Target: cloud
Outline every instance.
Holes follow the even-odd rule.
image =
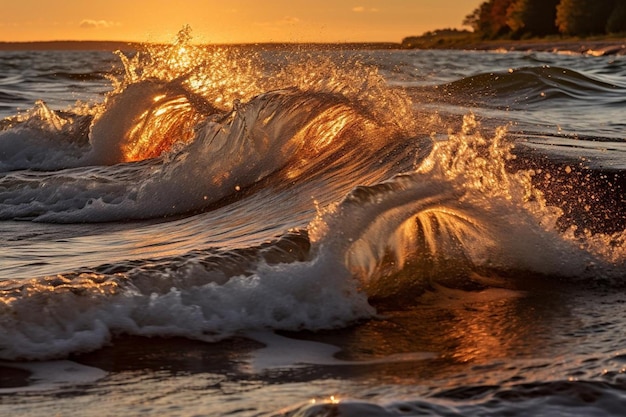
[[[361,6],[356,6],[352,8],[352,11],[358,13],[365,13],[363,12],[375,13],[379,11],[377,8],[372,8],[366,9],[365,7]]]
[[[290,25],[296,25],[300,23],[301,19],[291,16],[285,16],[285,17],[279,20],[274,21],[270,22],[256,22],[256,25],[264,27],[282,27]]]
[[[281,24],[290,25],[296,24],[300,23],[300,19],[296,17],[285,16],[280,22]]]
[[[113,27],[120,26],[120,22],[115,22],[103,20],[83,19],[79,25],[81,28],[90,29],[100,29]]]

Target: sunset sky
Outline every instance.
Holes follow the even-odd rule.
[[[429,30],[450,27],[461,28],[462,19],[478,6],[483,0],[218,0],[0,0],[2,11],[0,15],[0,41],[83,40],[109,40],[149,42],[170,41],[184,25],[191,25],[194,40],[200,43],[309,42],[401,41],[405,36],[418,35]]]

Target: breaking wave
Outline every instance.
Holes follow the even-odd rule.
[[[299,330],[340,327],[376,315],[376,306],[386,300],[415,299],[433,283],[459,287],[509,285],[505,279],[488,279],[491,271],[502,277],[518,271],[580,281],[590,279],[621,285],[626,260],[624,231],[594,231],[579,228],[574,220],[563,223],[564,210],[547,199],[536,179],[565,168],[547,164],[542,169],[516,164],[517,155],[506,128],[485,129],[473,114],[465,114],[461,126],[444,135],[430,134],[443,120],[416,117],[415,104],[402,91],[388,88],[376,70],[358,62],[341,67],[309,56],[285,68],[273,68],[255,54],[191,46],[188,30],[183,30],[174,44],[163,47],[152,46],[133,56],[118,54],[125,68],[102,103],[56,112],[40,101],[30,111],[5,120],[0,135],[0,219],[58,223],[91,223],[157,219],[165,235],[176,235],[182,220],[191,218],[195,248],[148,243],[142,256],[121,255],[107,263],[77,266],[61,274],[0,281],[0,333],[13,336],[0,339],[0,359],[44,359],[99,348],[116,335],[179,336],[210,341],[257,329]],[[554,94],[568,95],[568,83],[584,84],[576,94],[601,93],[616,99],[621,88],[555,68],[528,69],[501,76],[481,75],[450,84],[444,89],[487,89],[504,94],[523,85],[538,93],[552,87]],[[581,179],[573,177],[559,189],[565,193]],[[112,244],[122,237],[112,232],[107,237]]]

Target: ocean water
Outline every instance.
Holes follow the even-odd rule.
[[[557,53],[384,50],[313,46],[198,47],[183,29],[174,42],[134,52],[0,51],[0,414],[15,416],[63,415],[272,416],[433,416],[622,415],[626,398],[626,57]]]

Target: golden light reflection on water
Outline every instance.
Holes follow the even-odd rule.
[[[342,135],[344,133],[349,136],[355,134],[355,130],[349,128],[354,127],[355,123],[363,120],[353,110],[346,106],[342,105],[337,105],[321,112],[320,114],[308,121],[308,123],[300,129],[290,142],[299,146],[307,146],[298,153],[298,163],[290,165],[286,173],[287,178],[292,179],[300,177],[310,166],[310,159],[324,159],[318,157],[321,152],[331,151],[337,153],[338,148],[346,143],[348,138]],[[363,123],[359,123],[358,129],[366,128]]]
[[[450,376],[468,378],[468,383],[483,383],[489,376],[488,367],[493,366],[499,367],[515,358],[534,357],[549,351],[545,345],[548,329],[553,325],[550,312],[552,303],[541,304],[529,299],[527,294],[521,291],[492,288],[480,291],[454,290],[441,287],[420,296],[414,307],[403,307],[377,306],[382,319],[365,323],[351,330],[348,335],[342,334],[343,351],[338,356],[342,359],[359,361],[378,360],[400,354],[408,354],[418,352],[431,352],[435,354],[435,359],[423,361],[405,362],[407,361],[381,363],[368,368],[362,367],[351,369],[351,377],[368,379],[374,377],[380,382],[414,385],[419,378],[441,378],[444,384]],[[326,341],[331,344],[335,339],[331,336]],[[484,368],[485,372],[469,371]],[[456,385],[458,381],[449,380],[451,385]],[[520,372],[512,367],[512,373]],[[518,378],[528,376],[525,372]]]
[[[363,123],[352,131],[368,130],[367,120],[375,120],[392,132],[405,129],[400,126],[412,126],[415,122],[411,116],[411,103],[407,96],[395,90],[389,89],[376,69],[367,66],[357,60],[339,65],[328,59],[323,60],[304,54],[285,67],[268,68],[257,52],[239,48],[204,47],[191,44],[191,29],[185,26],[171,45],[147,45],[133,57],[118,53],[125,70],[123,76],[112,80],[115,86],[112,96],[123,94],[128,87],[136,83],[156,81],[164,86],[168,94],[158,94],[152,98],[152,106],[137,117],[124,153],[126,161],[134,161],[157,156],[168,149],[175,143],[188,141],[193,125],[208,115],[227,112],[265,92],[294,87],[304,92],[340,97],[347,102],[358,103],[357,110],[348,105],[339,105],[321,120],[314,120],[303,130],[310,131],[309,138],[316,138],[316,142],[311,144],[316,150],[326,147],[343,131],[358,120]],[[175,123],[174,115],[178,115],[179,123]],[[373,139],[373,135],[367,135],[368,142]],[[347,65],[351,71],[344,70]]]
[[[166,99],[162,96],[156,96],[152,107],[143,112],[127,134],[129,139],[124,145],[122,151],[126,162],[143,160],[156,157],[170,150],[177,143],[186,143],[192,140],[194,136],[194,126],[201,120],[202,116],[192,108],[186,98],[180,96]]]
[[[239,55],[235,49],[225,49],[202,47],[191,44],[191,29],[185,26],[179,33],[175,42],[169,45],[146,45],[144,49],[131,57],[117,51],[125,70],[121,78],[112,78],[114,89],[110,96],[123,95],[129,86],[143,82],[159,84],[162,91],[150,99],[151,105],[136,117],[133,125],[126,134],[128,138],[122,147],[122,158],[125,162],[141,160],[156,157],[169,150],[175,143],[185,143],[193,139],[194,129],[198,123],[211,114],[228,111],[240,100],[250,98],[262,91],[255,85],[261,76],[250,58]]]

